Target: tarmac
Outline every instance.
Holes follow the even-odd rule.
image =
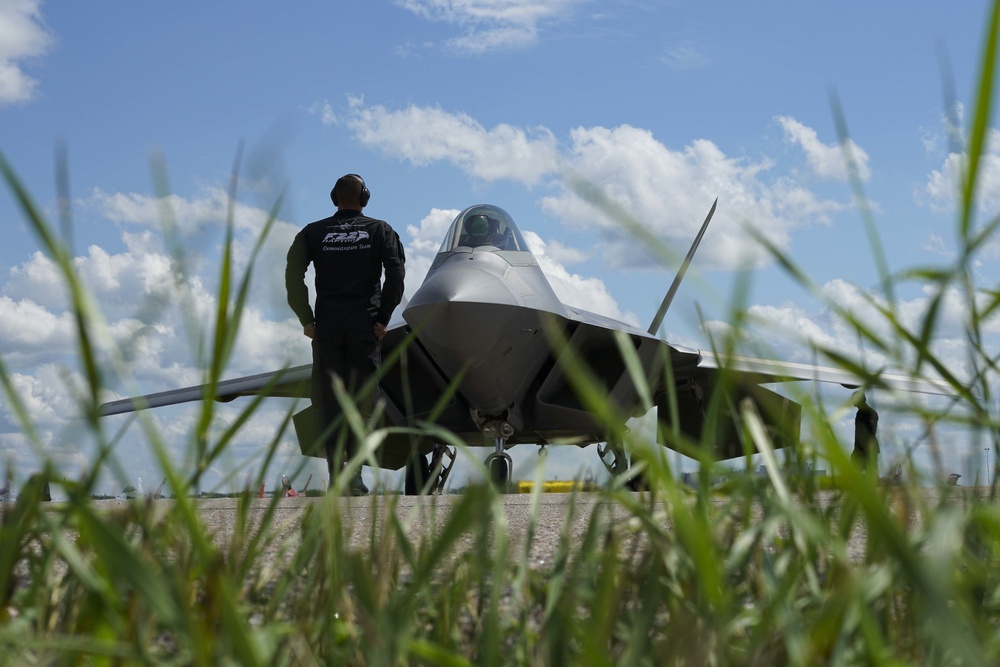
[[[532,496],[527,494],[502,494],[500,506],[508,540],[510,558],[524,558],[525,544],[529,544],[528,563],[541,568],[556,556],[561,544],[578,545],[582,540],[594,515],[602,526],[622,525],[633,517],[623,505],[610,503],[599,494],[591,493],[566,494],[540,494],[536,510],[532,511]],[[350,540],[350,546],[360,550],[370,548],[374,533],[376,540],[385,528],[389,511],[393,512],[411,542],[417,545],[433,538],[446,524],[454,508],[462,499],[461,495],[436,496],[375,496],[338,499],[346,537]],[[273,522],[279,541],[292,548],[299,539],[302,518],[311,505],[315,511],[325,511],[324,499],[317,497],[280,498]],[[234,523],[237,499],[197,500],[202,522],[220,545],[228,543]],[[262,518],[270,502],[266,499],[253,499],[249,519],[254,525]],[[481,536],[468,534],[462,537],[468,548],[475,548]],[[490,525],[481,521],[476,526]],[[172,502],[167,499],[152,502]]]
[[[542,567],[556,557],[561,545],[579,546],[592,520],[598,521],[602,531],[613,527],[624,539],[643,540],[644,530],[628,507],[619,502],[610,502],[601,493],[540,493],[536,507],[532,496],[527,494],[502,494],[497,514],[487,521],[479,520],[473,524],[478,529],[495,521],[504,521],[509,542],[508,556],[520,560],[526,556],[531,565]],[[394,524],[386,522],[391,511],[410,541],[418,546],[432,540],[445,526],[463,495],[437,496],[372,496],[337,499],[345,537],[353,549],[364,550],[381,541],[381,535]],[[279,498],[272,524],[275,537],[272,549],[286,553],[297,546],[301,538],[303,518],[311,506],[314,517],[332,510],[324,497]],[[236,522],[237,498],[195,499],[201,521],[218,546],[230,544]],[[669,530],[669,514],[660,503],[651,507],[650,494],[638,493],[630,496],[645,508],[642,513]],[[863,559],[868,532],[862,522],[856,522],[847,548],[852,559]],[[949,504],[989,498],[989,489],[960,488],[948,497]],[[261,524],[272,498],[253,498],[247,520],[252,528]],[[110,511],[137,500],[95,500],[96,507]],[[907,515],[905,521],[920,521],[916,508],[901,502],[897,514]],[[466,534],[462,537],[470,550],[481,546],[481,534]],[[941,489],[927,489],[925,499],[934,506]],[[824,492],[820,502],[836,502],[833,492]],[[147,500],[165,508],[172,499]],[[751,507],[751,522],[759,519],[759,508]],[[712,501],[722,506],[730,500],[721,496]]]

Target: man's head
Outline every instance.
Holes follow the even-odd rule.
[[[367,204],[371,195],[362,177],[352,173],[345,175],[338,179],[330,193],[331,199],[334,205],[341,209],[362,210]]]

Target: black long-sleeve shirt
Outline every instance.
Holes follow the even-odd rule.
[[[318,332],[370,327],[375,321],[386,325],[403,295],[405,254],[398,235],[387,222],[365,216],[359,211],[341,210],[331,217],[313,222],[298,233],[288,251],[285,278],[288,302],[303,326],[315,322]],[[309,303],[305,274],[310,263],[314,264],[316,296],[315,314]],[[380,283],[384,269],[385,275],[384,284]]]

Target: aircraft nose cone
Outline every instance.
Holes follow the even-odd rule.
[[[421,342],[441,367],[452,374],[464,367],[474,368],[488,362],[488,354],[498,343],[503,329],[515,312],[517,301],[502,277],[469,261],[463,260],[432,274],[418,290],[403,313],[404,320],[416,331]]]
[[[499,271],[491,264],[470,254],[467,259],[460,257],[430,275],[417,291],[409,302],[408,311],[414,307],[447,303],[476,303],[516,305],[517,301]]]

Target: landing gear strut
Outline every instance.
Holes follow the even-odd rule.
[[[597,449],[600,460],[613,478],[618,478],[628,473],[630,466],[629,458],[620,443],[608,441],[603,448],[599,442]],[[643,472],[628,479],[624,486],[633,491],[645,491],[648,487]],[[610,465],[606,458],[609,451],[612,455],[612,459]]]
[[[431,493],[440,495],[443,491],[446,483],[451,471],[455,464],[457,451],[456,448],[451,448],[436,442],[431,454],[430,471],[436,481],[434,486],[431,489]],[[445,458],[450,460],[445,464]]]
[[[429,464],[426,455],[414,454],[406,465],[404,491],[406,495],[441,494],[456,460],[456,450],[435,442]],[[448,463],[444,462],[447,457]]]
[[[485,460],[485,464],[488,469],[490,477],[490,481],[502,492],[506,491],[508,487],[513,464],[511,457],[504,450],[504,446],[506,441],[506,437],[495,437],[494,452],[489,455]]]

